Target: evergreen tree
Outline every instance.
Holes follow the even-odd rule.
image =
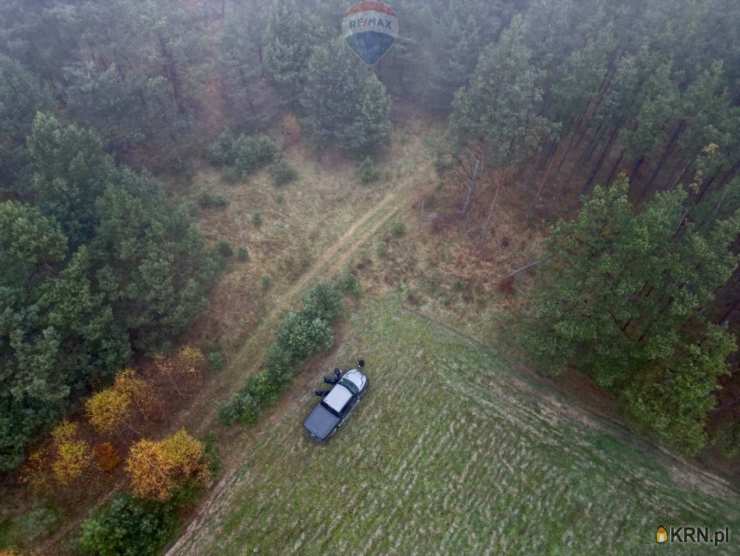
[[[50,94],[37,78],[15,61],[0,53],[0,188],[9,188],[21,175],[29,162],[25,148],[25,140],[31,130],[33,120],[36,112],[50,107],[51,101]]]
[[[272,80],[284,93],[288,99],[293,100],[301,93],[307,80],[308,63],[311,56],[313,47],[319,44],[326,33],[321,27],[321,23],[297,0],[276,0],[270,14],[264,40],[264,64]]]
[[[207,291],[220,268],[218,259],[213,256],[183,210],[170,208],[155,181],[113,164],[96,134],[73,125],[64,125],[52,116],[38,114],[29,142],[33,190],[39,208],[12,202],[0,204],[0,268],[0,387],[0,469],[16,466],[29,439],[58,416],[93,383],[106,379],[126,362],[131,350],[158,349],[185,327],[205,303]]]
[[[636,180],[638,171],[647,158],[660,146],[664,144],[666,140],[679,105],[680,93],[671,78],[671,62],[666,62],[657,66],[642,86],[639,98],[632,101],[640,107],[636,110],[634,123],[631,127],[623,129],[620,135],[620,142],[624,144],[626,152],[634,162],[630,175],[632,181]]]
[[[123,173],[116,182],[108,187],[96,205],[98,224],[96,236],[90,246],[96,269],[96,279],[116,318],[129,332],[133,348],[140,350],[155,350],[162,347],[163,343],[178,335],[205,305],[209,288],[220,269],[218,260],[206,247],[200,234],[190,221],[185,211],[169,209],[162,195],[156,191],[147,195],[132,193],[144,187],[152,187],[151,182],[132,173]]]
[[[282,105],[275,98],[275,93],[272,87],[267,86],[264,76],[266,69],[263,64],[265,40],[264,35],[270,6],[257,2],[248,2],[235,4],[224,24],[224,29],[220,45],[218,60],[220,73],[223,85],[223,94],[226,114],[229,119],[230,127],[237,130],[251,130],[263,128],[277,116]]]
[[[727,354],[734,349],[726,333],[712,326],[700,310],[712,302],[715,290],[727,281],[739,261],[729,248],[740,231],[740,211],[708,223],[696,219],[703,207],[692,207],[683,188],[657,195],[638,213],[627,198],[629,185],[624,177],[607,190],[598,186],[575,220],[557,223],[547,245],[547,261],[539,276],[535,296],[526,315],[527,347],[553,374],[571,365],[592,376],[598,384],[620,394],[631,415],[640,423],[653,428],[665,439],[692,453],[703,443],[698,433],[712,404],[711,393],[724,369]],[[693,431],[690,441],[681,437],[680,430]],[[674,385],[670,379],[678,373],[684,377]]]
[[[390,100],[383,85],[374,74],[361,65],[340,38],[328,47],[316,47],[309,62],[307,80],[304,92],[301,96],[301,104],[306,114],[307,127],[319,144],[333,144],[356,154],[364,154],[381,146],[390,139]]]
[[[82,247],[64,267],[67,248],[66,239],[54,221],[42,215],[37,209],[19,203],[7,202],[0,205],[0,265],[3,269],[0,286],[0,370],[0,469],[10,469],[19,463],[25,445],[39,429],[58,417],[73,395],[82,392],[90,380],[100,379],[128,357],[128,345],[125,333],[115,325],[111,311],[94,291],[88,277],[90,260],[87,250]]]
[[[542,90],[539,84],[541,73],[530,64],[531,53],[524,43],[524,28],[520,17],[515,17],[510,27],[503,32],[500,41],[483,50],[470,86],[459,91],[453,104],[454,110],[450,118],[450,130],[459,145],[481,142],[486,146],[486,161],[490,166],[495,167],[520,163],[537,150],[543,141],[555,133],[557,126],[542,116]]]
[[[71,125],[65,125],[52,115],[38,114],[33,123],[33,129],[28,141],[28,149],[32,164],[32,189],[39,207],[43,213],[58,221],[73,250],[92,239],[95,227],[95,202],[112,176],[114,169],[111,159],[103,150],[101,141],[94,132]]]
[[[578,118],[584,116],[589,106],[596,98],[607,74],[609,55],[614,47],[614,33],[608,28],[600,33],[595,39],[587,41],[583,48],[574,50],[564,61],[562,68],[556,75],[552,85],[551,100],[547,108],[552,120],[559,122],[563,125],[563,135],[574,131]]]

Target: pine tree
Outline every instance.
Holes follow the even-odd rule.
[[[305,120],[309,131],[320,145],[332,144],[358,155],[366,154],[380,147],[388,141],[390,136],[390,100],[383,85],[372,72],[363,67],[342,40],[336,40],[328,47],[319,47],[315,49],[309,62],[306,86],[301,97],[301,103],[306,115]]]
[[[542,143],[556,132],[557,126],[540,115],[542,110],[542,90],[539,84],[541,77],[540,72],[530,64],[531,53],[524,43],[524,28],[520,17],[515,17],[510,27],[503,32],[499,42],[482,51],[471,85],[458,92],[453,104],[454,110],[450,118],[450,130],[458,145],[482,142],[486,148],[486,163],[492,167],[515,165],[525,160],[539,148]]]
[[[30,132],[36,112],[51,107],[51,98],[49,93],[39,80],[16,61],[0,54],[0,188],[10,188],[22,175],[28,164],[28,158],[25,146],[25,141]]]
[[[634,182],[637,178],[638,171],[648,157],[652,155],[655,150],[666,142],[670,125],[676,116],[676,112],[679,106],[680,93],[671,76],[672,65],[669,61],[657,66],[642,86],[639,98],[632,100],[640,105],[634,117],[635,121],[634,125],[623,130],[619,138],[621,143],[625,145],[626,154],[634,161],[630,174],[630,180]]]
[[[672,417],[670,408],[692,422],[696,432],[712,405],[711,394],[718,376],[724,372],[726,355],[733,349],[726,333],[713,327],[700,310],[712,302],[715,290],[729,278],[739,261],[730,248],[740,229],[740,212],[708,223],[698,218],[704,207],[693,207],[684,189],[658,194],[638,213],[627,198],[629,185],[624,177],[607,190],[598,186],[575,220],[558,222],[547,245],[547,260],[540,273],[536,292],[525,318],[528,350],[554,374],[571,365],[591,375],[597,383],[621,395],[631,415],[644,426],[651,426],[649,407],[663,412],[661,425],[653,427],[663,438],[693,453],[702,438],[694,434],[687,445],[678,433],[683,427]],[[690,393],[671,386],[669,377],[686,368],[687,385],[695,385]],[[645,397],[651,392],[662,397],[649,400]]]
[[[128,340],[116,327],[100,296],[94,293],[88,277],[89,255],[85,249],[78,250],[66,265],[67,245],[66,239],[54,221],[43,216],[37,209],[18,203],[0,203],[0,267],[4,268],[0,280],[0,298],[3,308],[0,318],[0,358],[3,362],[3,372],[0,379],[0,468],[10,469],[19,463],[25,445],[40,428],[57,418],[72,397],[84,389],[89,380],[104,378],[112,365],[120,365],[128,355]]]
[[[34,120],[32,133],[28,140],[28,148],[32,164],[33,179],[32,186],[40,209],[59,223],[68,239],[72,250],[92,239],[96,225],[95,202],[112,176],[114,168],[111,159],[104,151],[100,139],[92,132],[74,125],[64,125],[54,116],[39,113]]]
[[[264,64],[272,80],[283,92],[287,99],[295,100],[302,90],[307,80],[308,63],[313,49],[325,36],[325,32],[321,27],[321,23],[306,10],[303,5],[295,0],[275,0],[269,18],[264,40]]]

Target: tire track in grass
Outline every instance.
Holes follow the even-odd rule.
[[[409,322],[388,315],[395,305],[379,305],[383,321],[374,322],[375,314],[360,313],[353,321],[364,330],[365,337],[341,348],[338,359],[374,344],[383,345],[386,354],[378,355],[378,377],[367,401],[353,418],[360,420],[325,447],[312,449],[296,437],[300,427],[299,414],[307,408],[307,398],[292,406],[275,427],[256,444],[248,473],[234,489],[242,490],[217,512],[233,526],[221,543],[214,542],[214,530],[198,532],[205,537],[190,553],[199,554],[245,554],[259,548],[259,553],[278,554],[475,554],[489,548],[491,554],[569,553],[590,554],[614,553],[615,547],[627,541],[626,553],[648,553],[650,547],[641,545],[640,532],[649,530],[653,519],[661,516],[681,519],[692,503],[667,484],[634,492],[621,478],[629,475],[629,466],[641,466],[627,453],[620,459],[594,445],[591,429],[566,420],[556,425],[530,401],[530,393],[514,386],[506,397],[506,375],[492,382],[475,380],[493,367],[478,351],[456,357],[447,355],[453,348],[437,330],[427,337]],[[421,365],[413,355],[421,346],[430,358],[419,373],[404,371]],[[647,468],[634,474],[633,482],[643,487],[652,472]],[[460,383],[467,388],[453,388],[439,373]],[[547,435],[533,434],[530,427],[545,428]]]

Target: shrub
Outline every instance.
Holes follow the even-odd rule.
[[[279,344],[275,343],[269,348],[265,363],[265,367],[267,374],[272,382],[276,384],[285,384],[292,378],[294,370],[294,366],[291,355],[288,351],[284,350]]]
[[[223,173],[223,177],[226,182],[233,185],[239,182],[242,178],[240,171],[236,167],[232,166],[229,166],[224,169]]]
[[[270,172],[274,186],[282,186],[292,182],[298,179],[298,173],[288,162],[281,158],[270,167]]]
[[[262,290],[265,291],[270,289],[272,285],[272,281],[270,277],[271,276],[265,275],[261,277],[260,281]]]
[[[238,255],[237,256],[239,261],[243,262],[247,262],[251,259],[250,258],[248,250],[244,247],[240,247],[238,251]]]
[[[246,423],[255,423],[262,410],[277,399],[283,387],[292,378],[296,364],[319,351],[330,348],[333,342],[333,335],[330,322],[336,319],[341,311],[342,300],[338,288],[332,284],[322,283],[310,290],[304,298],[304,309],[299,313],[289,313],[284,319],[278,331],[277,339],[268,350],[264,365],[264,370],[248,379],[245,385],[218,413],[222,424],[229,425],[239,422]]]
[[[83,554],[102,556],[141,556],[158,554],[174,531],[176,524],[174,509],[169,505],[153,502],[144,502],[127,495],[119,494],[93,516],[82,523],[81,530],[80,549]]]
[[[238,422],[245,424],[252,424],[256,422],[260,412],[260,407],[256,400],[248,393],[240,391],[225,405],[219,411],[219,418],[223,425],[232,425]]]
[[[210,474],[214,476],[218,475],[222,467],[222,460],[218,448],[215,435],[213,432],[209,432],[204,440],[205,450],[205,456]]]
[[[243,178],[268,165],[274,161],[278,153],[278,149],[274,142],[268,137],[263,135],[253,136],[242,135],[235,141],[234,148],[235,155],[234,166],[238,171],[239,176]]]
[[[252,376],[248,379],[244,388],[244,392],[251,396],[258,404],[261,410],[262,409],[275,402],[279,396],[280,384],[270,380],[270,377],[267,372],[263,371]]]
[[[231,258],[234,254],[233,249],[231,245],[228,241],[222,240],[218,242],[216,249],[219,254],[222,258]]]
[[[336,286],[339,291],[347,295],[350,295],[355,298],[359,297],[361,292],[360,288],[360,284],[356,276],[351,271],[347,270],[340,275],[341,276],[337,279]]]
[[[402,222],[394,222],[391,227],[390,231],[392,236],[395,238],[399,238],[405,235],[406,231],[406,225]]]
[[[45,538],[58,528],[62,519],[59,511],[50,507],[38,506],[27,512],[9,519],[0,523],[0,546],[17,545],[29,545],[38,539]],[[9,551],[9,555],[21,556],[21,552]],[[5,554],[0,547],[0,555]]]
[[[91,465],[93,456],[88,443],[80,438],[77,424],[65,420],[56,427],[51,433],[54,441],[54,458],[52,462],[52,473],[57,482],[63,486],[68,486],[82,476]]]
[[[380,179],[381,174],[371,157],[366,157],[360,165],[359,165],[357,173],[359,179],[361,183],[366,185],[374,182]]]
[[[222,370],[225,365],[225,360],[222,351],[212,351],[208,353],[207,357],[209,365],[213,370],[218,371]]]
[[[174,363],[178,370],[177,373],[187,375],[199,375],[203,369],[206,361],[205,357],[200,349],[191,345],[184,345],[177,353],[174,359]]]
[[[309,320],[317,319],[322,319],[328,322],[333,322],[339,315],[342,305],[342,298],[337,288],[328,283],[321,283],[310,290],[303,299],[304,307],[301,313]]]
[[[208,149],[208,159],[214,166],[229,166],[233,165],[236,157],[235,146],[236,138],[231,130],[226,129]]]
[[[376,246],[376,253],[379,258],[384,258],[387,254],[388,248],[387,250],[387,245],[384,241],[380,241]]]
[[[283,322],[278,333],[278,342],[282,349],[289,353],[294,361],[300,361],[320,351],[329,349],[333,342],[333,332],[328,322],[320,318],[311,319],[300,313],[289,313]]]
[[[204,484],[208,478],[208,472],[204,457],[204,447],[202,443],[191,436],[184,429],[160,441],[142,439],[131,447],[126,466],[131,482],[134,494],[141,498],[165,502],[171,499],[179,488],[192,483]]]
[[[221,195],[216,195],[205,192],[198,197],[198,205],[203,209],[207,209],[214,208],[221,209],[225,208],[229,205],[229,201]]]
[[[261,227],[263,221],[262,218],[261,212],[258,211],[253,214],[252,219],[252,224],[257,228]]]
[[[129,418],[132,404],[132,400],[127,392],[111,387],[96,393],[85,402],[87,420],[95,429],[100,434],[104,434],[109,435],[118,432],[120,429]]]
[[[99,469],[105,472],[111,472],[117,467],[120,462],[120,458],[113,445],[109,442],[105,442],[95,446],[93,450],[95,461]]]

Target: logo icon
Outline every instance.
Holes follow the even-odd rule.
[[[390,6],[382,2],[370,0],[366,0],[358,3],[347,10],[342,22],[342,34],[349,45],[367,65],[375,65],[391,47],[398,36],[399,29],[398,20],[395,10]]]
[[[668,542],[668,533],[665,527],[661,526],[657,528],[656,537],[656,543],[660,544],[664,544]]]

